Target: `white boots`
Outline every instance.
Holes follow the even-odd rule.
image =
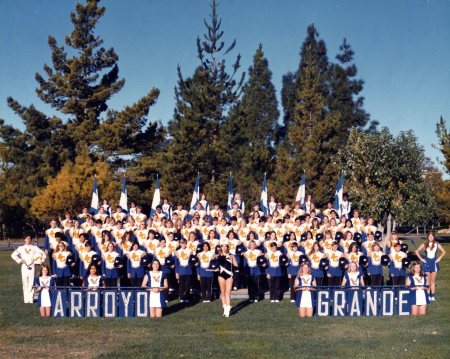
[[[223,316],[228,317],[229,317],[231,309],[231,305],[225,305],[224,303],[223,307],[224,311]]]

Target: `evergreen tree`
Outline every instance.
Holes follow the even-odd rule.
[[[233,154],[232,169],[237,191],[243,194],[245,199],[253,203],[259,201],[260,190],[258,185],[266,172],[270,174],[273,170],[274,147],[275,133],[279,114],[275,88],[271,81],[272,74],[269,68],[268,60],[264,56],[262,45],[260,45],[253,58],[253,63],[248,72],[249,76],[248,82],[244,85],[242,98],[233,109],[224,128],[224,137],[228,139],[229,147]]]
[[[120,111],[108,109],[108,100],[123,88],[124,80],[119,78],[117,61],[118,57],[113,48],[104,49],[102,39],[94,33],[96,25],[105,12],[105,8],[98,6],[99,0],[87,0],[84,4],[77,3],[75,11],[70,16],[74,29],[65,39],[66,48],[59,45],[54,37],[49,36],[48,43],[51,51],[52,65],[44,64],[44,75],[36,74],[36,79],[39,85],[36,90],[40,99],[62,113],[67,122],[59,118],[47,116],[33,106],[25,107],[12,98],[8,98],[8,105],[24,122],[25,132],[15,129],[0,122],[1,156],[0,160],[3,168],[0,181],[13,181],[14,186],[2,187],[0,191],[14,191],[6,206],[15,206],[17,213],[29,213],[29,204],[31,199],[47,182],[47,178],[55,176],[67,160],[74,161],[77,154],[87,146],[91,154],[95,154],[94,160],[108,161],[117,169],[125,170],[129,167],[135,168],[139,160],[144,157],[150,157],[162,148],[165,131],[159,123],[149,123],[147,116],[150,108],[155,102],[159,94],[158,89],[151,89],[147,95]],[[131,177],[136,179],[136,185],[144,187],[140,173],[136,171]],[[131,181],[129,189],[139,197],[137,188]],[[9,198],[9,194],[0,193]]]
[[[344,37],[343,44],[339,47],[340,52],[336,57],[338,63],[330,65],[330,96],[328,96],[328,106],[330,110],[340,113],[339,130],[340,137],[339,142],[340,146],[345,145],[349,132],[352,127],[363,129],[369,124],[367,129],[370,133],[375,130],[378,123],[374,121],[369,122],[370,118],[369,114],[363,109],[364,99],[360,94],[363,89],[363,80],[356,78],[357,74],[357,70],[356,66],[353,62],[354,53],[350,45]]]
[[[203,40],[197,37],[197,47],[200,64],[191,78],[183,78],[180,67],[178,70],[178,82],[175,90],[176,98],[176,106],[173,119],[169,124],[170,141],[167,152],[163,160],[163,174],[161,181],[163,185],[168,191],[174,201],[188,202],[193,186],[197,172],[201,174],[202,189],[213,199],[224,201],[226,197],[226,190],[228,174],[231,167],[231,155],[228,150],[227,139],[221,137],[222,127],[225,122],[228,111],[238,98],[243,81],[244,73],[238,82],[235,77],[240,66],[240,54],[232,66],[231,74],[227,72],[224,56],[235,48],[236,40],[227,49],[222,39],[221,20],[217,14],[217,2],[213,0],[211,4],[211,23],[205,20],[206,32]]]
[[[436,134],[438,138],[438,146],[434,146],[443,154],[444,160],[438,162],[443,165],[447,174],[450,174],[450,132],[447,128],[446,122],[442,116],[441,116],[439,121],[436,125]]]
[[[338,171],[331,161],[334,154],[337,149],[338,126],[340,115],[336,112],[330,112],[325,104],[329,94],[328,77],[328,60],[324,41],[319,39],[314,25],[310,25],[307,30],[307,36],[303,44],[301,52],[301,58],[295,90],[295,99],[293,111],[293,117],[286,130],[287,134],[283,146],[287,154],[286,163],[278,158],[275,180],[277,184],[277,194],[282,201],[293,201],[303,169],[308,177],[307,192],[313,195],[314,200],[319,204],[326,202],[331,196]]]

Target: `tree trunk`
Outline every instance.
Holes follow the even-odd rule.
[[[388,240],[390,240],[391,236],[392,227],[392,223],[393,219],[392,220],[392,216],[389,212],[387,219],[386,228],[386,236],[384,237],[382,245],[383,249],[385,251],[387,239]]]

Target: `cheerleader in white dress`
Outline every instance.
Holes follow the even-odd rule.
[[[427,278],[421,266],[421,262],[414,262],[412,266],[411,272],[406,279],[406,285],[410,287],[410,296],[409,298],[411,306],[411,315],[426,315],[426,308],[429,303],[429,295],[427,289]]]
[[[51,287],[55,286],[55,280],[52,276],[51,278],[49,268],[47,265],[42,265],[39,275],[35,280],[35,291],[38,295],[37,305],[39,308],[41,317],[51,317],[51,304],[50,293]]]
[[[431,302],[435,300],[435,292],[437,272],[438,272],[440,268],[439,263],[445,255],[446,253],[445,249],[437,242],[433,232],[429,232],[426,239],[417,249],[415,253],[423,264],[422,263],[422,268],[427,275],[427,280],[429,283],[429,288],[428,290]],[[440,253],[438,256],[438,252]]]
[[[297,292],[296,305],[298,309],[298,313],[300,317],[312,317],[315,304],[314,290],[316,285],[315,278],[312,276],[310,267],[308,263],[303,263],[300,267],[297,278],[295,279],[294,286]]]
[[[151,271],[146,273],[143,280],[142,287],[148,288],[150,292],[149,301],[150,313],[150,317],[162,317],[163,308],[167,307],[166,306],[166,294],[168,287],[168,282],[166,277],[161,269],[161,263],[156,259],[151,262]]]

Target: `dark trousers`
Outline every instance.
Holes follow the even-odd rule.
[[[277,277],[271,276],[269,280],[269,284],[270,300],[279,300],[280,298],[280,281],[281,277]]]
[[[55,282],[57,287],[58,286],[69,286],[70,284],[70,277],[56,277]]]
[[[211,277],[200,277],[201,294],[202,300],[211,300],[212,288],[212,284],[213,278]]]
[[[105,287],[110,288],[118,287],[117,286],[117,278],[105,278]]]
[[[324,281],[324,277],[320,278],[315,278],[316,282],[316,286],[323,286],[324,284],[323,285]]]
[[[179,278],[179,298],[182,300],[186,300],[189,298],[191,283],[191,275],[180,275]]]
[[[340,276],[331,276],[333,277],[328,277],[328,285],[331,286],[341,286],[342,281],[342,277]]]
[[[140,287],[142,286],[142,282],[143,278],[139,278],[140,277],[136,278],[130,278],[130,287]]]
[[[399,285],[405,285],[405,281],[406,277],[402,276],[392,276],[392,282],[394,286]]]
[[[378,274],[374,275],[370,275],[370,284],[376,286],[381,286],[382,284],[383,275],[381,274]]]
[[[295,300],[296,298],[296,292],[294,286],[295,278],[296,280],[295,276],[291,276],[291,278],[289,278],[290,297],[291,300]]]
[[[260,296],[260,276],[248,276],[247,279],[248,291],[249,299],[252,300],[258,300]]]

